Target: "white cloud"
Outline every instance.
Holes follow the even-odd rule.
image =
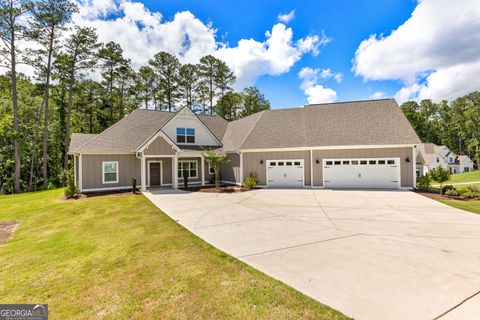
[[[293,31],[282,23],[278,23],[265,33],[265,39],[258,40],[252,39],[241,39],[235,46],[231,46],[227,43],[217,40],[216,30],[211,22],[205,23],[198,19],[190,11],[177,12],[171,20],[164,20],[161,13],[150,11],[143,3],[132,0],[77,0],[79,11],[72,16],[72,24],[96,28],[100,42],[113,41],[119,43],[124,51],[124,56],[132,60],[132,66],[136,69],[145,64],[159,51],[166,51],[178,57],[182,63],[197,63],[201,57],[211,54],[225,61],[234,72],[237,77],[235,88],[239,89],[252,85],[259,76],[266,75],[279,75],[289,71],[293,65],[301,59],[304,54],[318,55],[319,47],[327,44],[330,40],[323,31],[321,35],[308,35],[303,38],[294,39]]]
[[[477,73],[480,67],[480,6],[477,0],[463,0],[461,4],[448,0],[424,0],[419,2],[417,6],[408,20],[387,36],[381,35],[373,35],[360,43],[355,55],[353,69],[356,75],[362,76],[366,80],[385,80],[398,79],[404,81],[404,86],[396,95],[397,99],[419,99],[428,98],[439,100],[444,98],[451,99],[480,87],[480,78]]]
[[[374,93],[370,95],[370,99],[381,99],[386,97],[385,93],[381,91],[378,91],[374,92]]]
[[[305,92],[303,93],[307,96],[307,100],[309,104],[332,102],[336,101],[337,97],[336,93],[333,89],[324,87],[318,83],[320,79],[325,80],[334,77],[335,79],[338,74],[333,73],[330,69],[325,69],[305,67],[298,72],[298,77],[303,80],[299,88]]]
[[[278,17],[277,16],[279,22],[287,23],[289,22],[295,18],[295,11],[296,11],[295,9],[285,14],[279,14]]]

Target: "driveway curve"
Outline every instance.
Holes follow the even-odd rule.
[[[218,194],[161,189],[145,192],[146,196],[163,211],[192,232],[219,249],[312,297],[356,319],[480,319],[480,216],[453,208],[409,191],[333,190],[305,189],[299,190],[265,189],[233,194]]]

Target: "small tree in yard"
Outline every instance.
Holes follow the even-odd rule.
[[[432,179],[440,184],[440,194],[442,194],[443,184],[450,179],[450,173],[448,170],[441,167],[436,167],[438,168],[433,169],[430,173]]]
[[[206,151],[202,153],[205,159],[208,163],[209,163],[210,167],[214,168],[215,176],[215,187],[218,188],[220,187],[220,169],[222,165],[227,163],[231,161],[228,159],[226,154],[216,153],[218,152],[212,151]]]
[[[67,184],[64,191],[64,194],[67,199],[73,198],[78,194],[79,190],[75,184],[73,172],[68,172],[67,175]]]

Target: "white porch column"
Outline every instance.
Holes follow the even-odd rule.
[[[75,186],[79,187],[78,186],[78,181],[77,164],[77,155],[75,154],[73,154],[74,164],[74,182]]]
[[[80,191],[81,193],[83,189],[82,183],[83,171],[82,158],[82,154],[80,154],[79,157],[79,178],[78,187]]]
[[[413,153],[412,155],[413,169],[413,188],[411,189],[415,189],[416,187],[416,181],[417,177],[416,172],[417,169],[416,164],[416,148],[415,145],[412,149]]]
[[[240,159],[240,167],[239,180],[240,186],[243,186],[244,185],[243,168],[243,152],[241,152],[239,153]]]
[[[178,187],[178,157],[176,156],[172,158],[172,187],[173,189],[177,189]]]
[[[205,186],[205,161],[203,155],[201,155],[201,185],[204,186]]]
[[[141,162],[141,190],[142,192],[146,191],[146,172],[145,159],[144,154],[142,151]]]
[[[314,166],[313,161],[313,149],[311,149],[310,152],[310,180],[311,188],[313,188],[313,169],[314,171],[313,166]]]

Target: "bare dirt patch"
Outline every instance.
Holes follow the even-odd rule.
[[[4,243],[12,237],[15,231],[20,224],[20,222],[18,221],[7,221],[5,222],[0,222],[0,245]]]

